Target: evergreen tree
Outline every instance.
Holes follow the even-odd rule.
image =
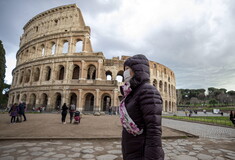
[[[0,99],[1,99],[0,101],[2,101],[2,92],[5,87],[4,82],[5,77],[6,65],[5,53],[5,49],[4,48],[1,39],[0,41]]]

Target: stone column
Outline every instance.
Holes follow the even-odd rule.
[[[74,48],[73,45],[74,45],[72,37],[70,37],[70,40],[68,44],[69,45],[68,48],[68,54],[70,54],[74,52],[73,49]]]
[[[82,89],[78,89],[79,92],[78,99],[77,105],[78,103],[77,109],[80,111],[84,110],[83,109],[82,98],[82,94],[83,90]]]
[[[101,107],[99,104],[99,97],[100,89],[96,89],[96,95],[95,100],[95,104],[94,108],[95,106],[94,111],[100,111],[101,110],[100,106]]]
[[[55,54],[55,55],[59,55],[60,53],[59,54],[60,50],[60,46],[59,39],[56,40]]]
[[[116,106],[114,107],[119,106],[117,99],[118,101],[118,89],[116,87],[113,91],[113,106]]]
[[[84,60],[80,61],[82,62],[81,69],[81,75],[79,79],[80,80],[86,80],[85,75],[84,77],[84,73],[85,61]]]
[[[96,75],[97,73],[96,80],[101,80],[101,66],[103,62],[102,58],[101,60],[100,58],[98,61],[98,67],[97,71]]]

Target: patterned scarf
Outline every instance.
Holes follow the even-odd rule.
[[[124,97],[120,104],[119,110],[121,123],[124,128],[125,128],[127,132],[134,135],[134,136],[139,135],[143,133],[143,129],[140,130],[135,123],[131,118],[128,113],[126,109],[125,102],[126,97],[130,94],[131,90],[132,91],[130,87],[130,83],[128,82],[126,82],[122,87],[124,93]]]

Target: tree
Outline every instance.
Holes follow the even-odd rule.
[[[0,42],[0,102],[1,104],[3,99],[3,95],[2,93],[5,86],[4,85],[5,74],[6,68],[6,63],[5,54],[5,50],[3,46],[1,39]]]

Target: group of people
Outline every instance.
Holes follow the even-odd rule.
[[[61,114],[62,116],[61,120],[63,124],[66,124],[66,118],[68,110],[69,110],[70,118],[70,123],[71,123],[73,122],[73,118],[74,118],[74,123],[80,123],[80,112],[77,110],[76,112],[76,106],[73,104],[71,104],[68,108],[66,104],[67,103],[64,103],[61,109],[62,110]]]
[[[23,121],[26,121],[25,110],[26,110],[26,106],[25,102],[20,102],[17,106],[17,103],[13,104],[10,109],[9,112],[9,113],[11,117],[11,123],[13,124],[17,122],[22,122],[22,116],[24,119]]]

